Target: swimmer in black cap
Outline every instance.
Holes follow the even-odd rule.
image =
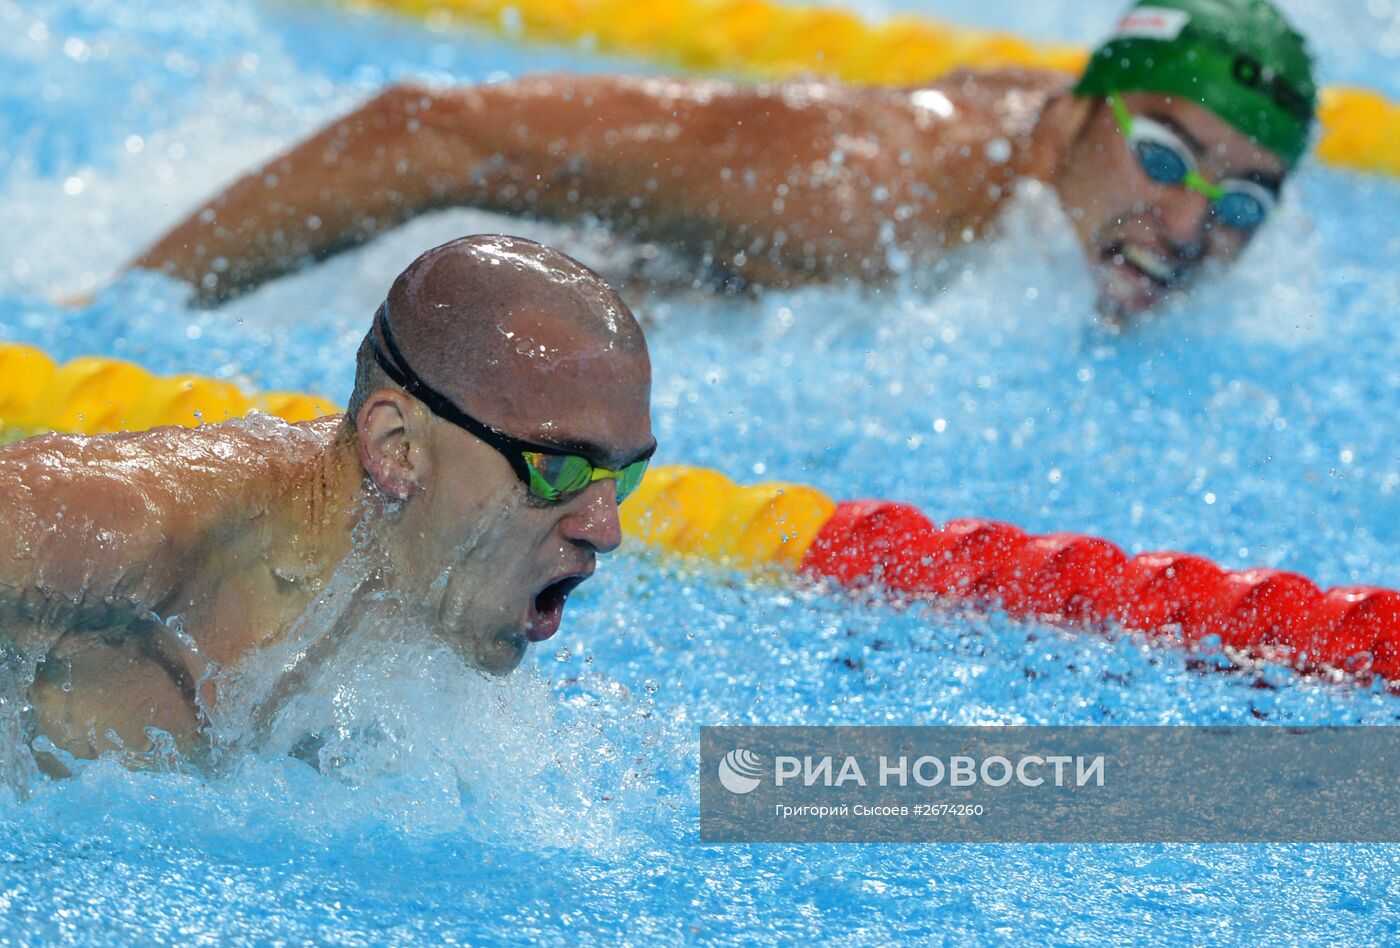
[[[1304,153],[1317,98],[1310,59],[1301,38],[1267,0],[1146,0],[1132,7],[1079,79],[1035,71],[961,72],[919,89],[860,88],[817,80],[753,86],[715,80],[554,76],[452,90],[397,85],[220,194],[178,225],[133,263],[186,280],[209,303],[229,298],[310,260],[327,256],[426,211],[458,204],[555,219],[601,219],[625,235],[670,246],[732,279],[782,285],[817,278],[877,279],[890,271],[890,252],[935,254],[984,232],[1021,176],[1045,180],[1061,196],[1099,285],[1101,311],[1122,315],[1144,310],[1194,277],[1207,260],[1233,260],[1270,213],[1283,179]]]
[[[79,758],[120,747],[137,756],[153,747],[147,727],[164,729],[187,751],[200,746],[224,676],[253,651],[279,642],[356,552],[358,604],[390,597],[403,604],[402,619],[443,635],[471,666],[502,675],[516,667],[530,644],[555,635],[569,594],[621,540],[617,506],[639,483],[654,445],[649,418],[650,367],[643,335],[627,308],[592,272],[562,254],[520,238],[485,236],[457,240],[420,256],[394,283],[359,352],[355,385],[347,415],[291,426],[266,420],[93,437],[46,435],[0,448],[0,668],[10,682],[31,677],[29,730]],[[359,610],[350,608],[335,627],[354,625]],[[55,757],[40,755],[45,767],[61,772]],[[2,709],[24,696],[0,693]]]

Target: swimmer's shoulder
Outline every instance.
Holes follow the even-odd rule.
[[[152,486],[147,468],[131,450],[118,450],[112,438],[48,433],[0,448],[0,585],[37,603],[66,604],[68,608],[139,603],[154,609],[173,575],[170,566],[181,558],[173,543],[175,513]]]
[[[152,608],[175,591],[212,539],[227,537],[251,524],[269,507],[269,497],[334,439],[339,416],[293,425],[263,416],[190,429],[171,427],[94,436],[48,434],[0,447],[0,570],[6,560],[30,565],[12,568],[0,585],[25,586],[36,583],[69,598],[91,595],[142,603]]]
[[[175,503],[183,499],[199,502],[230,496],[230,490],[245,482],[255,482],[275,471],[295,468],[323,451],[334,439],[342,416],[336,415],[294,424],[266,415],[257,415],[193,428],[170,426],[89,436],[58,433],[40,435],[0,447],[0,478],[19,487],[62,489],[81,486],[91,490],[140,487]]]
[[[120,437],[135,447],[138,457],[150,464],[146,487],[163,499],[179,529],[202,536],[204,543],[219,537],[229,537],[261,519],[316,466],[339,432],[340,415],[293,424],[262,413],[192,429],[167,427]]]

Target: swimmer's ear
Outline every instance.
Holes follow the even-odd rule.
[[[1068,144],[1074,142],[1086,133],[1093,118],[1100,108],[1107,109],[1108,105],[1105,99],[1098,97],[1082,96],[1070,94],[1061,97],[1056,104],[1062,112],[1057,119]]]
[[[366,473],[385,494],[400,500],[407,499],[424,481],[428,455],[421,443],[422,413],[414,401],[401,392],[386,389],[374,392],[363,402],[356,419],[356,436],[359,458]]]
[[[1035,168],[1029,170],[1031,174],[1044,180],[1052,180],[1056,172],[1069,160],[1075,144],[1087,131],[1099,105],[1103,103],[1102,99],[1065,93],[1057,97],[1046,106],[1045,113],[1036,130],[1037,143]]]

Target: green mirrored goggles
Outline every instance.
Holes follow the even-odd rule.
[[[1110,93],[1106,98],[1118,124],[1120,132],[1145,174],[1156,183],[1182,187],[1204,196],[1211,202],[1214,215],[1225,225],[1243,231],[1252,231],[1260,226],[1275,206],[1276,200],[1274,193],[1257,182],[1246,179],[1228,179],[1220,183],[1212,182],[1200,173],[1190,148],[1169,129],[1152,119],[1133,115],[1117,93]]]
[[[527,486],[532,494],[542,499],[553,501],[578,493],[594,482],[607,479],[614,479],[619,503],[634,492],[644,476],[650,458],[640,459],[616,471],[595,465],[586,458],[576,455],[556,454],[528,450],[522,452],[528,474]]]

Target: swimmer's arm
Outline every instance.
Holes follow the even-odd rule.
[[[1013,167],[988,167],[982,145],[997,133],[990,115],[1006,110],[1007,94],[1021,88],[1039,102],[1038,80],[1008,73],[978,78],[959,73],[939,83],[956,113],[918,105],[907,90],[867,89],[817,82],[758,87],[700,80],[551,76],[451,90],[396,85],[214,198],[141,255],[132,265],[170,274],[191,284],[204,302],[217,302],[244,292],[311,259],[327,257],[430,209],[462,205],[555,219],[599,218],[630,237],[671,245],[743,279],[778,284],[843,274],[866,275],[887,240],[932,244],[987,217],[986,184],[1006,185]]]
[[[732,163],[737,174],[794,136],[784,131],[775,142],[751,103],[729,93],[709,105],[685,104],[681,118],[692,141],[674,142],[655,132],[678,116],[676,107],[631,79],[559,76],[453,90],[434,90],[407,84],[393,87],[214,197],[143,252],[130,266],[162,272],[190,284],[203,303],[217,304],[287,272],[306,260],[329,257],[430,209],[461,205],[561,219],[597,215],[643,239],[667,238],[685,243],[705,243],[716,225],[714,220],[687,229],[686,219],[712,206],[715,217],[757,214],[753,196],[708,187]],[[636,215],[628,205],[634,197],[647,200],[652,215]],[[701,173],[683,167],[687,151]],[[673,179],[678,170],[687,178],[679,188]],[[653,193],[658,178],[663,194]]]
[[[871,251],[890,207],[874,207],[870,195],[881,182],[862,179],[857,150],[830,176],[831,158],[851,130],[902,135],[912,125],[885,93],[832,86],[831,106],[777,92],[723,83],[602,77],[549,76],[503,84],[436,91],[408,85],[394,87],[215,197],[134,261],[133,266],[164,272],[191,284],[204,302],[219,302],[288,271],[306,259],[327,257],[429,209],[461,204],[557,219],[599,217],[630,236],[676,245],[746,279],[773,283],[816,272]]]

